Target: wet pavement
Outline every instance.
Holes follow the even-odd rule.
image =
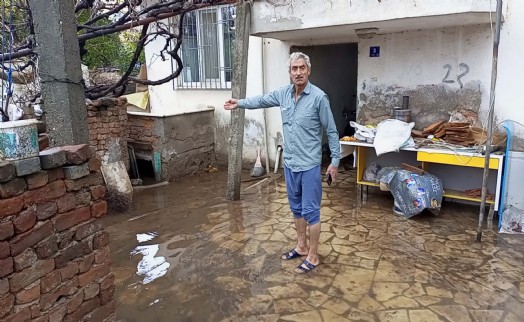
[[[129,214],[107,216],[104,220],[111,237],[112,269],[116,276],[117,321],[123,321],[425,321],[524,321],[524,236],[499,235],[489,230],[485,231],[482,243],[475,243],[478,208],[446,202],[440,215],[424,214],[408,220],[393,214],[391,197],[387,193],[373,192],[364,204],[357,205],[354,172],[345,172],[335,186],[324,188],[320,253],[322,264],[306,275],[297,275],[292,270],[301,263],[300,259],[282,261],[280,255],[294,246],[295,230],[288,207],[283,177],[272,180],[242,192],[242,201],[228,203],[225,199],[226,173],[216,173],[188,178],[166,186],[144,190],[135,194],[133,208]],[[256,182],[243,183],[244,189]]]

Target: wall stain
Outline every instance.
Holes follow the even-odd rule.
[[[382,121],[391,117],[392,109],[398,106],[402,106],[402,96],[410,96],[410,103],[409,107],[416,129],[422,129],[432,123],[442,120],[448,120],[453,111],[459,109],[464,109],[472,111],[474,113],[479,113],[483,94],[480,81],[471,81],[464,84],[463,88],[446,84],[422,85],[414,87],[403,87],[391,84],[387,85],[383,84],[373,85],[362,83],[362,90],[359,94],[357,121],[363,124],[377,124]]]

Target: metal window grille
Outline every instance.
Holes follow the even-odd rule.
[[[184,17],[183,32],[183,41],[181,49],[181,56],[184,66],[183,70],[179,77],[174,81],[174,87],[185,89],[231,89],[233,53],[235,38],[235,30],[234,21],[236,6],[220,6],[222,7],[208,8],[190,12]],[[176,68],[176,61],[173,60],[173,68]]]

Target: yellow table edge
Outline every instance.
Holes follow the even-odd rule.
[[[437,153],[433,153],[418,151],[417,154],[417,159],[418,161],[434,163],[471,167],[484,168],[485,158],[478,156],[467,156],[452,154]],[[495,170],[499,169],[499,164],[500,160],[495,158],[491,158],[489,164],[489,168]]]

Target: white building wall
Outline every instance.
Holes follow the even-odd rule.
[[[492,47],[490,25],[486,25],[454,27],[431,30],[411,31],[377,36],[371,39],[359,41],[358,105],[359,109],[358,120],[367,123],[375,123],[390,116],[392,107],[401,106],[403,95],[410,96],[410,108],[417,127],[421,128],[441,119],[449,118],[448,113],[458,108],[467,108],[480,113],[481,120],[485,118],[488,105],[491,70]],[[380,57],[370,57],[371,46],[380,46]]]
[[[516,0],[508,0],[504,2],[506,9],[505,21],[501,31],[501,37],[499,49],[498,74],[496,97],[495,112],[497,123],[509,119],[524,124],[524,101],[522,98],[522,94],[524,87],[524,61],[523,57],[524,49],[524,1]],[[515,124],[515,129],[520,138],[524,138],[524,126]],[[517,144],[520,145],[520,149],[524,149],[524,141]]]

